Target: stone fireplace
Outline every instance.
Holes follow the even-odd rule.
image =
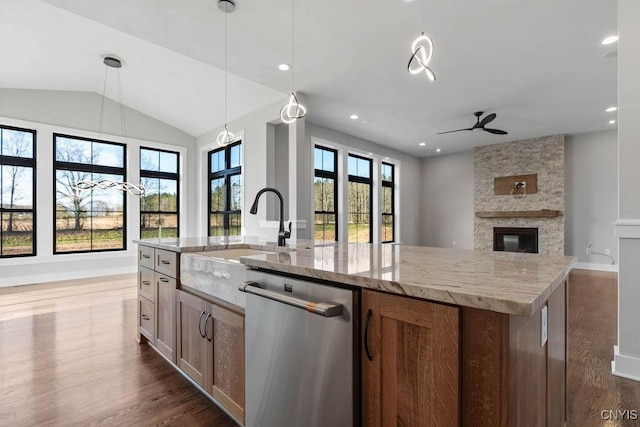
[[[474,148],[474,199],[476,215],[474,219],[474,249],[494,250],[494,228],[537,228],[537,252],[543,254],[564,254],[564,214],[565,206],[564,183],[564,135],[545,137]],[[537,192],[519,197],[510,194],[496,195],[494,189],[494,182],[496,178],[522,175],[535,174],[537,178]],[[508,244],[515,245],[515,239],[507,238]],[[520,215],[539,211],[540,215]],[[545,215],[549,212],[557,212],[557,215]],[[497,213],[493,217],[486,213]]]

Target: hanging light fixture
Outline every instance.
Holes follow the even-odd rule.
[[[283,106],[280,112],[280,116],[283,122],[289,124],[294,122],[298,119],[305,117],[307,112],[306,107],[299,102],[295,93],[295,84],[294,75],[295,71],[294,50],[295,24],[295,0],[292,0],[292,14],[291,45],[291,94],[288,103]]]
[[[224,128],[217,136],[217,143],[222,146],[225,146],[231,143],[235,140],[235,135],[228,130],[227,115],[227,14],[232,13],[235,9],[235,3],[230,0],[218,0],[218,7],[225,15],[225,35],[224,40],[225,44],[224,53],[224,93]]]
[[[414,75],[424,72],[430,81],[435,81],[436,77],[434,71],[429,67],[429,63],[433,55],[434,49],[434,44],[432,39],[427,35],[423,31],[420,36],[413,41],[411,48],[412,54],[408,63],[407,68],[408,72]],[[421,18],[422,28],[424,28],[424,0],[422,0],[422,11]]]
[[[113,68],[117,71],[118,89],[121,127],[122,135],[122,143],[126,145],[126,129],[125,114],[122,93],[122,87],[120,77],[120,68],[122,68],[122,61],[114,55],[103,55],[103,62],[105,65],[105,70],[100,114],[98,130],[100,135],[102,135],[102,129],[106,96],[107,78],[109,68]],[[145,187],[141,184],[135,184],[123,181],[102,180],[98,181],[86,180],[80,180],[71,187],[77,191],[90,190],[94,188],[105,189],[115,189],[127,192],[136,196],[141,196],[145,195],[146,191]]]

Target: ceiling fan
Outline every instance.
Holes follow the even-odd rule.
[[[437,133],[438,134],[444,134],[462,131],[469,131],[482,130],[493,134],[504,135],[509,133],[500,129],[487,128],[484,126],[495,120],[497,115],[494,113],[485,116],[481,121],[480,118],[483,114],[483,112],[479,112],[475,112],[474,115],[477,121],[471,128],[467,128]]]

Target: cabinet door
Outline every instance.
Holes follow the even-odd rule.
[[[176,350],[178,367],[190,377],[199,385],[204,388],[205,386],[205,374],[207,358],[208,342],[204,336],[204,326],[206,315],[206,304],[202,299],[177,289],[176,315],[177,327],[177,341]]]
[[[155,274],[156,298],[156,333],[155,342],[156,348],[174,363],[176,363],[175,344],[176,337],[175,310],[176,305],[175,301],[176,285],[176,279],[171,278],[157,272]]]
[[[206,390],[236,418],[244,424],[244,416],[245,396],[244,389],[245,381],[244,374],[245,370],[244,361],[244,316],[240,314],[211,303],[208,311],[211,316],[207,318],[205,335],[211,340],[211,350],[208,365],[207,385]]]
[[[458,308],[445,305],[377,292],[364,290],[362,296],[362,329],[364,337],[362,357],[363,426],[416,426],[459,426],[459,317]]]

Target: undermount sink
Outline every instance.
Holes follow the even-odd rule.
[[[276,252],[263,250],[248,248],[234,248],[236,249],[212,250],[214,251],[199,252],[196,254],[203,256],[233,261],[239,262],[240,258],[245,256],[249,256],[267,254],[272,254]]]

